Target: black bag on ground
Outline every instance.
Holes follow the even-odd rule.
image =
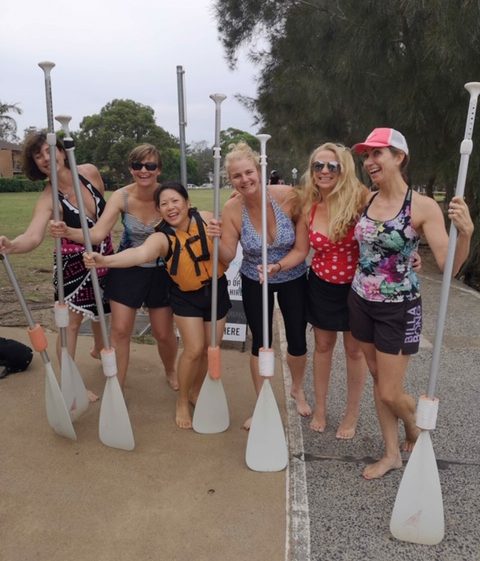
[[[19,372],[26,370],[31,362],[33,355],[31,348],[17,341],[0,337],[0,378],[2,378],[9,374]]]

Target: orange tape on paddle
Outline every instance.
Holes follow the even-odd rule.
[[[208,347],[208,372],[211,378],[215,380],[220,379],[221,375],[221,358],[220,347]]]
[[[32,328],[28,328],[27,331],[33,348],[38,352],[44,352],[47,348],[48,344],[45,333],[41,325],[37,324]]]

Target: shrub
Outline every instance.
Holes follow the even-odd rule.
[[[35,192],[42,191],[44,187],[44,181],[32,181],[26,178],[22,177],[16,177],[14,178],[0,178],[0,193],[4,193],[11,192],[15,193],[18,192]]]

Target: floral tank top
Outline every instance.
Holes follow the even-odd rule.
[[[355,236],[360,246],[360,255],[355,275],[352,284],[352,289],[361,297],[369,301],[382,302],[399,302],[414,300],[420,296],[418,277],[412,269],[413,254],[418,248],[419,236],[411,224],[411,211],[412,189],[408,188],[402,207],[395,218],[384,221],[374,220],[368,217],[368,210],[377,194],[373,196],[369,203],[363,212],[355,228]]]

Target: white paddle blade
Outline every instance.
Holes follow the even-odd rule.
[[[390,525],[390,530],[393,536],[400,540],[419,544],[432,545],[440,543],[444,536],[444,515],[442,495],[438,470],[429,431],[422,431],[417,440],[404,472],[399,488],[393,510]]]
[[[192,424],[195,431],[202,434],[213,434],[223,432],[229,427],[230,420],[227,400],[221,379],[213,380],[208,373],[203,383],[195,406]]]
[[[62,348],[61,353],[61,390],[68,410],[72,419],[75,420],[87,410],[89,403],[88,394],[79,371],[75,363],[69,354],[67,348]]]
[[[101,404],[99,424],[99,437],[102,443],[110,447],[117,448],[129,451],[134,449],[135,443],[128,413],[123,394],[116,376],[107,377]]]
[[[76,440],[76,434],[61,391],[54,373],[51,363],[47,362],[45,365],[46,376],[45,383],[45,396],[47,420],[52,429],[61,436],[68,438],[72,440]]]
[[[248,467],[254,471],[267,472],[282,471],[288,464],[288,453],[285,435],[280,414],[269,380],[265,379],[257,400],[249,432],[246,451],[246,462]]]

